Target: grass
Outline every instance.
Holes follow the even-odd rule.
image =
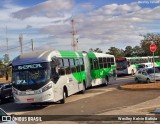
[[[159,90],[160,90],[160,82],[155,82],[157,83],[150,83],[146,84],[142,83],[134,83],[122,85],[119,87],[120,89],[133,90],[147,90],[151,89],[154,90],[152,89]]]

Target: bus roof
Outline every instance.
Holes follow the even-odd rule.
[[[114,55],[107,54],[103,53],[89,52],[87,53],[88,55],[88,57],[93,59],[97,57],[114,57]]]
[[[112,55],[103,53],[99,53],[91,52],[85,53],[72,51],[54,50],[46,50],[42,51],[36,51],[28,53],[22,54],[16,57],[12,62],[12,66],[21,65],[34,63],[49,62],[51,61],[52,57],[55,57],[53,56],[60,58],[58,57],[63,58],[77,58],[85,56],[87,54],[89,58],[104,57],[115,57]]]
[[[14,59],[13,58],[12,64],[13,66],[27,64],[34,63],[47,62],[51,61],[51,58],[55,56],[58,57],[68,58],[72,57],[75,58],[82,57],[82,53],[80,52],[69,51],[65,51],[59,50],[61,51],[53,50],[46,50],[44,51],[36,51],[28,53],[22,54],[18,56]]]

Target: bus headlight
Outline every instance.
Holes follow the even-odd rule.
[[[51,88],[52,88],[52,84],[51,83],[42,88],[42,92],[44,92]]]
[[[13,93],[18,94],[18,90],[17,90],[13,88],[12,91]]]

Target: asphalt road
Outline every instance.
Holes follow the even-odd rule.
[[[1,105],[0,107],[4,109],[7,113],[11,114],[26,115],[34,115],[32,116],[39,115],[94,115],[106,113],[109,115],[110,114],[112,115],[113,113],[109,113],[114,110],[119,110],[123,108],[125,108],[154,99],[160,96],[160,92],[156,90],[142,91],[136,91],[118,90],[117,87],[118,86],[125,83],[129,83],[134,81],[133,77],[129,76],[125,77],[121,77],[116,80],[109,85],[104,87],[97,87],[87,90],[85,94],[76,94],[72,96],[68,97],[65,104],[53,103],[48,104],[44,104],[40,106],[33,106],[29,104],[21,104],[9,103]],[[31,124],[31,122],[28,123]],[[35,123],[34,121],[33,124]]]
[[[66,102],[69,103],[84,99],[84,98],[88,98],[93,97],[97,95],[101,94],[115,90],[116,90],[117,87],[122,84],[129,83],[134,81],[132,76],[127,76],[123,77],[118,77],[117,80],[110,82],[108,86],[101,86],[95,87],[91,89],[87,90],[85,94],[76,94],[71,96],[66,99]],[[30,104],[16,104],[12,102],[9,103],[1,104],[0,107],[6,111],[7,113],[12,114],[16,114],[21,115],[25,113],[32,112],[34,110],[35,106],[31,106]],[[44,109],[46,108],[61,105],[57,103],[51,103],[49,104],[43,105],[43,107],[45,108],[41,109],[41,107],[36,107],[36,109],[45,110]]]

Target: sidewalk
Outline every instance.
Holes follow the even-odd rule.
[[[100,114],[101,115],[148,115],[153,114],[150,112],[153,112],[156,108],[160,108],[160,95],[159,97],[145,102],[128,107],[118,108],[117,109],[119,110],[114,110],[105,112]]]
[[[125,106],[120,108],[116,108],[116,110],[110,110],[112,111],[105,110],[107,111],[97,115],[152,115],[151,111],[152,113],[156,108],[160,108],[160,96],[156,98],[139,104],[134,105],[129,107],[125,107]],[[68,121],[44,121],[46,122],[41,122],[37,124],[95,124],[100,122],[89,122],[91,121],[87,122],[88,121],[84,122],[80,122]],[[114,123],[118,124],[122,123],[127,124],[133,123],[133,122],[128,121],[119,121],[121,122],[117,121],[115,122],[110,121],[108,122],[101,123],[104,124],[104,123],[107,124]],[[148,122],[146,121],[140,121],[142,122],[137,121],[135,122],[134,120],[134,123],[137,123],[137,124],[144,123],[156,123],[156,121],[152,121]],[[158,121],[157,124],[159,123]]]

